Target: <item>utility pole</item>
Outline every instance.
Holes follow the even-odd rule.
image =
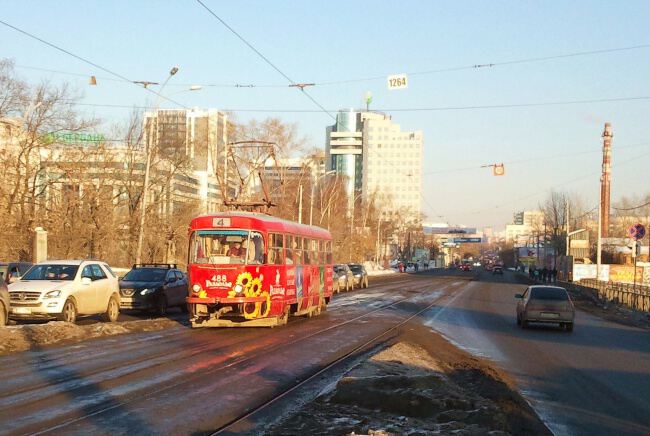
[[[298,222],[301,223],[302,223],[302,206],[303,188],[301,183],[299,186],[299,209]]]
[[[601,260],[602,242],[601,240],[602,236],[602,205],[602,200],[600,203],[599,201],[598,222],[597,245],[597,269],[596,280],[600,279]],[[601,179],[600,191],[601,189],[600,196],[602,199],[602,189],[603,185]]]
[[[570,254],[570,239],[569,235],[570,231],[570,209],[569,205],[568,198],[565,198],[565,211],[566,227],[565,225],[566,231],[566,244],[565,255],[567,258]]]

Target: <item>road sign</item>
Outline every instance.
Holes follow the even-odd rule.
[[[629,236],[636,241],[643,239],[645,235],[646,231],[645,227],[642,224],[638,223],[629,228],[628,231]]]
[[[462,237],[460,238],[453,238],[454,243],[481,243],[483,238],[479,237]]]
[[[387,77],[387,85],[389,90],[404,89],[408,87],[407,74],[397,74],[395,75],[391,75]]]

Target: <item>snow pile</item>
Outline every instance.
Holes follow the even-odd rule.
[[[148,320],[129,321],[118,323],[98,323],[87,325],[80,325],[59,321],[37,324],[22,324],[0,327],[0,354],[37,349],[48,345],[77,342],[90,339],[136,332],[161,330],[178,324],[178,322],[167,318],[159,318]]]

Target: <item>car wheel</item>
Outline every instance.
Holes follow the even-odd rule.
[[[2,326],[6,325],[8,320],[7,317],[7,313],[3,303],[0,302],[0,326]]]
[[[167,312],[168,305],[166,296],[163,294],[161,294],[156,301],[156,314],[160,316],[164,316],[168,313]]]
[[[106,311],[103,315],[103,320],[106,322],[116,322],[119,316],[119,304],[117,300],[113,295],[109,300],[108,305]]]
[[[71,299],[67,299],[64,304],[62,312],[56,315],[56,319],[60,321],[70,322],[71,323],[75,323],[77,318],[77,310],[75,302]]]

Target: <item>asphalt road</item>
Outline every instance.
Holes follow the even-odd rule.
[[[503,277],[481,272],[477,281],[470,282],[444,301],[439,309],[431,314],[428,324],[458,345],[475,354],[492,359],[516,379],[525,396],[554,433],[560,435],[601,435],[650,434],[650,332],[610,322],[581,311],[577,312],[574,332],[568,333],[554,327],[537,326],[525,331],[516,326],[514,294],[522,292],[526,285],[517,284],[513,273],[508,271]]]
[[[182,324],[162,331],[131,334],[86,341],[70,345],[7,355],[0,358],[0,434],[52,433],[57,434],[193,434],[209,432],[229,422],[293,385],[325,365],[368,341],[398,322],[433,302],[452,294],[466,284],[467,280],[400,274],[381,281],[371,280],[371,288],[336,295],[326,313],[314,318],[295,318],[288,325],[272,329],[206,329],[192,330]]]

